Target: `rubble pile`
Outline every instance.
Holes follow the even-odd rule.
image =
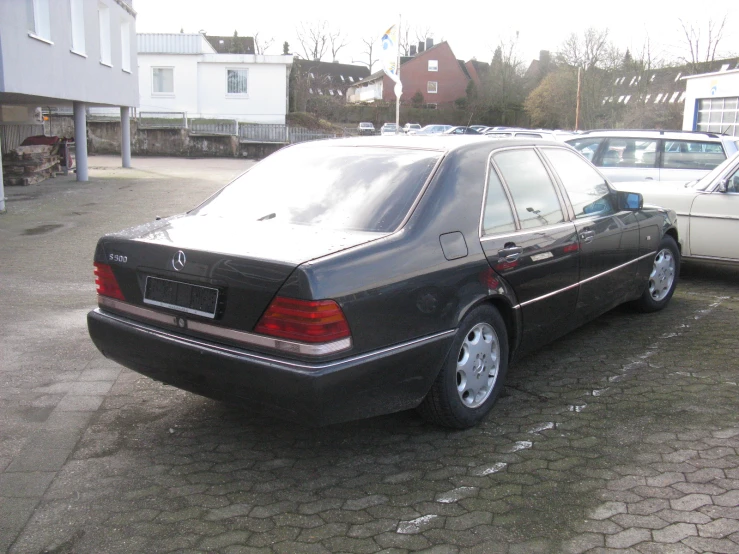
[[[52,145],[38,145],[20,146],[3,156],[2,163],[4,185],[9,186],[26,186],[40,182],[53,176],[62,170],[61,165],[61,158],[59,154],[59,143]]]

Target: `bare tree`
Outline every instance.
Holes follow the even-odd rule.
[[[342,33],[340,29],[335,30],[328,33],[329,40],[330,44],[330,48],[332,56],[332,61],[337,63],[338,59],[338,52],[343,48],[348,45],[347,37]]]
[[[398,33],[398,40],[399,48],[403,56],[410,56],[410,47],[411,45],[409,35],[410,37],[410,27],[408,23],[401,23]]]
[[[361,41],[365,46],[365,50],[361,53],[367,57],[367,61],[363,61],[359,62],[362,63],[368,67],[370,74],[372,73],[372,68],[374,64],[379,60],[373,57],[373,51],[378,41],[378,39],[374,37],[367,38],[362,38]]]
[[[610,45],[608,41],[609,29],[599,30],[591,27],[586,30],[581,38],[573,32],[562,44],[558,53],[560,60],[568,65],[581,68],[586,71],[588,71],[597,67],[602,67],[607,57]]]
[[[326,53],[329,41],[329,36],[327,28],[328,23],[324,20],[322,21],[316,21],[309,23],[301,23],[300,28],[296,30],[297,36],[305,55],[305,59],[319,61]]]
[[[431,33],[431,27],[427,26],[426,27],[416,26],[415,29],[415,33],[416,41],[425,43],[426,39],[430,37]]]
[[[260,39],[258,32],[253,35],[253,38],[256,55],[261,55],[266,54],[267,49],[273,44],[275,38],[264,39]]]
[[[688,49],[688,56],[681,56],[681,58],[689,67],[693,73],[698,72],[698,63],[711,62],[715,61],[718,47],[723,37],[728,15],[724,15],[722,19],[717,21],[713,19],[709,19],[707,26],[707,33],[703,34],[701,28],[696,26],[692,23],[679,19],[684,36],[684,44]]]

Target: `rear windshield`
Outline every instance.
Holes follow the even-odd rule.
[[[261,220],[342,230],[385,232],[395,231],[408,213],[440,156],[440,152],[369,147],[310,146],[287,148],[269,156],[191,213],[198,215],[210,215],[250,221]]]

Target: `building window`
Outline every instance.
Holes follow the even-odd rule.
[[[85,55],[85,34],[84,19],[83,0],[70,0],[70,9],[72,40],[72,52],[82,55]]]
[[[707,98],[698,100],[698,116],[694,129],[698,131],[708,132],[723,133],[736,136],[739,135],[739,98],[735,97],[728,98]]]
[[[334,91],[333,89],[329,89],[329,93],[332,97],[334,95]]]
[[[438,72],[438,60],[428,60],[428,71],[431,72]]]
[[[438,92],[438,83],[435,81],[428,81],[427,86],[427,93],[432,93],[434,94]]]
[[[343,92],[339,89],[336,90],[338,91],[336,91],[339,96],[343,96]]]
[[[310,94],[314,94],[314,92],[312,88],[309,88],[309,92]]]
[[[112,66],[111,53],[110,13],[110,11],[107,5],[100,3],[98,5],[99,27],[100,51],[100,62],[105,65]]]
[[[309,75],[311,79],[314,79],[315,77],[313,73],[311,72],[310,71]]]
[[[349,78],[349,81],[353,83],[354,82],[354,78],[351,76],[347,77]]]
[[[49,0],[26,0],[26,4],[28,21],[28,28],[31,35],[35,38],[39,38],[51,42],[50,24]]]
[[[662,94],[660,93],[656,96],[654,104],[655,103],[659,103],[662,97]]]
[[[131,72],[131,53],[130,30],[130,22],[121,22],[121,66],[123,71]]]
[[[152,94],[157,95],[174,95],[174,84],[173,77],[174,69],[170,67],[154,67],[152,70]]]
[[[683,73],[679,72],[676,77],[675,80],[676,83],[679,80],[682,75],[682,74]]]
[[[234,94],[243,95],[247,94],[247,87],[248,69],[227,69],[227,94]]]
[[[342,75],[340,75],[341,81],[344,82],[345,82],[345,77]]]
[[[628,103],[631,97],[631,95],[626,95],[624,99],[624,102],[622,103],[626,104]]]

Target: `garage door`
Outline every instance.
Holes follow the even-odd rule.
[[[723,133],[730,135],[739,136],[739,123],[737,107],[739,102],[739,98],[735,97],[731,98],[723,98],[705,99],[699,100],[696,131]]]

